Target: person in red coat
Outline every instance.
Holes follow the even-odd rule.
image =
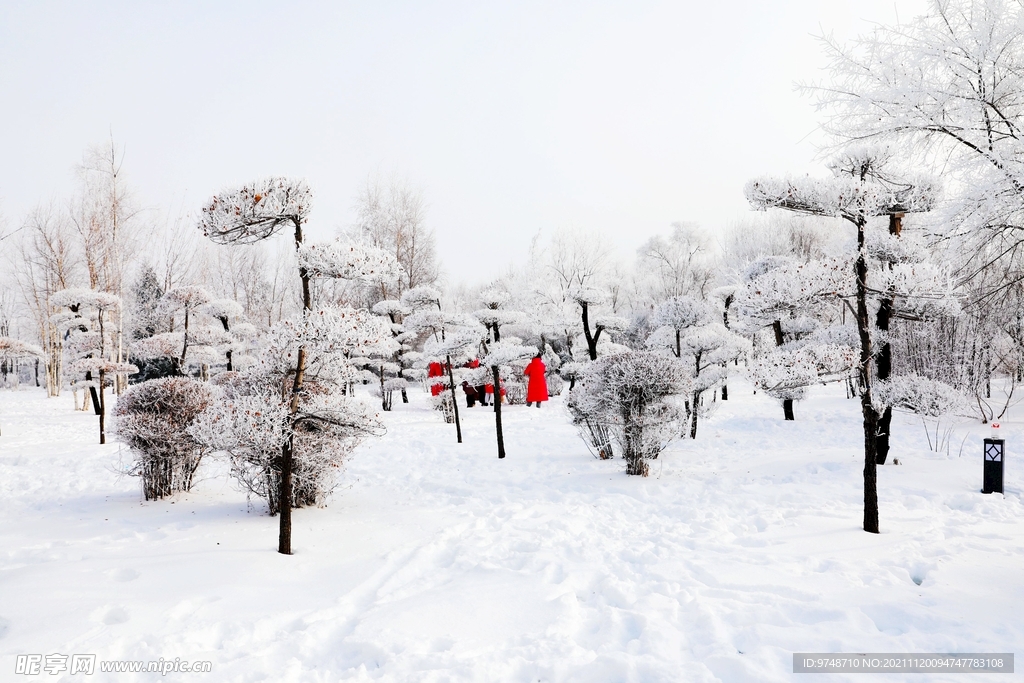
[[[545,376],[546,368],[539,354],[524,368],[524,373],[529,379],[526,399],[527,407],[536,402],[536,407],[540,408],[542,402],[549,399]]]

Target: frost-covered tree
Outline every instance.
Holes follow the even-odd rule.
[[[646,343],[649,348],[667,350],[676,358],[692,366],[692,387],[690,397],[685,404],[690,420],[690,438],[696,438],[698,416],[703,409],[703,393],[723,383],[728,373],[727,364],[745,354],[748,344],[744,339],[732,333],[722,324],[715,322],[715,311],[709,303],[693,296],[683,295],[669,299],[658,306],[652,317],[652,325],[656,327]]]
[[[583,416],[589,421],[606,425],[621,449],[627,462],[627,474],[647,476],[649,469],[646,460],[654,458],[672,441],[681,437],[684,416],[681,408],[673,398],[689,393],[692,375],[679,360],[669,355],[652,351],[628,351],[603,357],[587,365],[576,386],[570,393],[567,404],[574,415]],[[589,434],[583,434],[585,442],[590,443]]]
[[[501,341],[501,330],[503,326],[515,324],[524,317],[520,312],[503,309],[510,297],[497,290],[492,289],[482,292],[481,297],[484,308],[476,311],[473,316],[482,324],[489,334],[490,343],[484,342],[486,354],[482,364],[491,369],[493,386],[495,391],[494,408],[497,448],[499,460],[506,456],[503,434],[501,406],[501,369],[524,361],[537,354],[536,347],[525,346],[514,341]]]
[[[693,372],[690,405],[690,438],[695,440],[697,432],[698,415],[706,414],[710,411],[704,405],[703,394],[719,385],[723,385],[728,373],[728,363],[746,355],[749,347],[747,340],[731,332],[720,323],[712,323],[699,327],[689,329],[682,342],[686,357],[693,361]]]
[[[593,315],[598,307],[609,302],[610,296],[607,290],[595,287],[579,286],[571,288],[568,295],[579,307],[581,326],[586,343],[589,360],[596,360],[599,352],[598,345],[602,334],[606,331],[610,333],[625,330],[628,326],[628,321],[619,316],[611,315]]]
[[[25,359],[37,359],[45,361],[46,355],[43,349],[33,344],[6,336],[0,336],[0,362],[5,368],[10,363]]]
[[[896,409],[906,411],[921,416],[930,449],[937,452],[945,447],[947,451],[951,428],[947,428],[944,433],[940,434],[939,425],[942,417],[967,415],[970,411],[969,404],[965,396],[950,385],[915,374],[909,374],[878,382],[875,397],[876,409],[880,411]],[[934,433],[929,429],[928,418],[934,419]]]
[[[857,253],[854,268],[856,295],[856,319],[860,344],[859,353],[859,373],[865,449],[864,488],[864,531],[879,533],[878,516],[876,458],[877,415],[871,401],[871,375],[873,354],[868,304],[868,256],[865,237],[869,218],[891,214],[930,210],[935,200],[935,188],[929,180],[911,182],[886,176],[870,149],[846,153],[832,165],[834,176],[826,179],[810,178],[763,178],[751,181],[746,186],[747,199],[755,209],[780,208],[798,213],[841,218],[853,225],[857,232]]]
[[[393,356],[393,361],[398,367],[397,373],[391,384],[390,389],[384,388],[386,383],[382,366],[380,375],[381,383],[382,400],[387,406],[384,410],[390,410],[391,401],[390,393],[396,390],[400,391],[403,404],[409,402],[407,391],[408,384],[404,380],[404,376],[412,367],[413,359],[408,356],[415,351],[411,343],[416,334],[406,331],[402,321],[411,311],[398,300],[389,299],[377,302],[372,308],[372,312],[378,315],[385,316],[389,322],[392,335],[398,346]]]
[[[106,408],[105,389],[107,381],[120,374],[127,375],[138,372],[138,368],[130,364],[110,359],[112,348],[110,333],[118,333],[116,326],[113,330],[107,325],[112,316],[119,322],[121,303],[120,298],[112,294],[80,288],[72,288],[55,293],[52,298],[53,305],[67,308],[70,315],[64,317],[64,329],[74,334],[78,345],[77,358],[69,369],[72,373],[83,375],[94,401],[94,407],[99,419],[99,444],[106,444]],[[92,382],[94,372],[97,380]]]
[[[672,232],[668,237],[656,235],[643,244],[638,251],[635,271],[641,287],[652,301],[660,301],[684,295],[702,297],[706,295],[715,273],[710,237],[696,225],[677,223],[672,224]]]
[[[825,127],[841,141],[893,145],[908,161],[937,169],[948,183],[948,203],[941,209],[941,223],[962,258],[957,276],[969,279],[996,268],[1006,278],[988,294],[993,297],[1021,277],[1024,212],[1024,10],[1019,3],[1002,0],[932,0],[924,14],[893,26],[879,25],[871,33],[844,44],[826,39],[825,50],[830,59],[828,80],[814,89],[827,116]]]
[[[242,306],[234,300],[228,299],[218,299],[205,304],[200,310],[204,314],[212,318],[222,326],[225,337],[225,342],[222,346],[226,364],[226,371],[231,372],[235,369],[233,363],[234,353],[237,349],[243,336],[247,337],[252,336],[255,331],[251,324],[244,321],[244,312]]]
[[[777,257],[761,258],[749,265],[745,274],[745,286],[737,292],[736,307],[750,328],[770,327],[776,349],[770,352],[754,354],[747,372],[756,387],[782,402],[784,420],[795,420],[793,402],[804,397],[805,387],[841,373],[839,369],[824,366],[822,377],[812,376],[802,371],[780,382],[778,371],[790,361],[795,365],[806,353],[798,356],[792,354],[816,340],[809,336],[819,325],[817,318],[824,308],[850,295],[853,283],[848,262],[837,257],[803,262]],[[830,358],[829,351],[822,349],[822,353]],[[827,345],[832,340],[820,340]]]
[[[284,514],[284,504],[299,507],[323,504],[336,483],[335,475],[347,456],[365,437],[382,432],[382,425],[360,402],[345,394],[344,388],[351,382],[355,369],[349,359],[384,354],[393,343],[388,330],[379,318],[361,310],[329,308],[316,311],[312,315],[275,324],[263,338],[261,354],[253,367],[243,372],[222,373],[215,378],[223,393],[196,420],[190,432],[210,448],[228,453],[234,475],[250,493],[267,501],[270,514]],[[289,388],[293,386],[294,360],[300,348],[305,349],[304,388],[295,402]],[[287,492],[280,454],[289,447],[291,458]]]
[[[457,384],[455,379],[452,357],[458,358],[479,344],[484,335],[475,322],[448,314],[443,308],[440,291],[426,286],[405,290],[400,303],[414,311],[406,317],[405,324],[408,329],[430,337],[424,348],[426,358],[441,362],[448,379],[446,389],[448,394],[442,393],[437,406],[443,413],[449,400],[456,429],[457,443],[462,443],[461,421],[455,392]],[[496,385],[495,392],[500,391]]]
[[[297,434],[322,427],[328,434],[337,420],[349,425],[348,411],[337,406],[303,407],[301,400],[312,348],[308,344],[319,343],[323,337],[331,341],[336,335],[323,331],[324,312],[313,312],[311,282],[316,277],[360,277],[367,275],[356,266],[352,267],[351,253],[329,247],[310,249],[305,246],[303,231],[311,206],[311,193],[305,182],[279,178],[268,178],[214,196],[203,209],[199,227],[208,238],[219,244],[251,244],[272,236],[284,228],[291,228],[298,259],[298,270],[303,306],[302,319],[287,329],[295,332],[281,334],[295,343],[280,343],[276,347],[283,356],[276,359],[278,372],[287,363],[288,371],[282,373],[281,395],[287,397],[282,403],[271,403],[279,414],[287,404],[287,419],[284,425],[279,454],[271,463],[279,478],[278,499],[280,514],[279,553],[291,554],[292,473]],[[380,264],[383,260],[367,249],[363,263]],[[344,324],[369,325],[365,320],[349,316]],[[277,401],[275,393],[261,396],[264,401]]]
[[[206,289],[198,286],[181,286],[170,290],[164,295],[162,302],[164,309],[171,314],[175,314],[179,311],[183,311],[183,327],[182,342],[180,353],[177,358],[177,370],[179,375],[184,375],[186,367],[186,358],[190,340],[190,322],[197,309],[209,303],[212,297]]]

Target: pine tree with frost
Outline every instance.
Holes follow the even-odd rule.
[[[537,347],[525,346],[510,340],[502,342],[501,331],[503,326],[515,324],[523,319],[523,313],[516,311],[511,311],[504,308],[510,298],[499,290],[489,289],[481,293],[481,298],[484,308],[476,311],[473,315],[485,328],[489,336],[489,343],[484,342],[485,354],[482,364],[491,370],[494,389],[494,412],[498,458],[503,459],[506,455],[503,433],[502,419],[501,381],[502,369],[528,360],[537,354]]]
[[[810,352],[797,351],[809,343],[804,337],[819,325],[815,319],[821,309],[852,295],[851,264],[845,259],[831,258],[802,262],[774,257],[754,261],[747,269],[745,286],[737,292],[735,306],[751,327],[771,327],[776,349],[763,353],[754,354],[748,366],[748,375],[756,388],[781,401],[785,420],[795,420],[793,403],[805,396],[805,387],[845,374],[850,368],[823,367],[822,376],[809,375],[805,370],[816,365],[805,363]],[[779,382],[779,368],[789,364],[802,370]]]
[[[858,369],[859,373],[865,449],[864,486],[864,530],[871,533],[879,533],[876,463],[877,414],[871,400],[871,384],[873,352],[868,304],[868,255],[865,241],[866,227],[870,217],[930,210],[935,202],[935,183],[926,179],[911,181],[888,176],[879,166],[872,150],[854,150],[839,158],[832,166],[834,176],[830,178],[762,178],[750,181],[745,188],[747,199],[755,209],[779,208],[803,214],[841,218],[854,226],[857,233],[857,254],[854,267],[857,329],[860,342]]]
[[[234,475],[249,493],[267,501],[270,514],[282,514],[285,500],[294,507],[322,506],[337,483],[336,474],[347,456],[365,437],[382,433],[383,427],[375,415],[368,413],[362,403],[343,392],[356,371],[349,359],[384,354],[394,345],[388,329],[379,318],[363,310],[322,309],[302,320],[281,322],[271,327],[263,338],[260,356],[252,368],[242,372],[223,373],[215,379],[222,393],[197,419],[189,431],[210,449],[228,453]],[[288,389],[294,369],[294,359],[302,348],[306,355],[304,388],[294,409]],[[286,497],[282,495],[281,453],[288,444],[292,449],[292,475]]]
[[[186,369],[186,358],[190,341],[190,323],[197,310],[211,301],[212,297],[206,289],[198,286],[182,286],[170,290],[163,296],[162,303],[165,310],[175,316],[179,311],[183,313],[183,322],[182,345],[176,361],[178,375],[185,375]]]
[[[105,388],[110,380],[119,374],[124,375],[138,373],[138,367],[113,360],[109,357],[114,346],[112,337],[117,331],[107,326],[111,318],[118,313],[121,306],[120,298],[112,294],[81,288],[72,288],[56,292],[50,299],[54,306],[68,309],[68,313],[62,317],[61,327],[69,334],[68,348],[76,355],[76,359],[70,364],[69,371],[72,375],[84,376],[86,384],[93,398],[94,408],[99,420],[99,444],[106,444],[106,405]]]
[[[269,408],[280,412],[286,403],[288,417],[283,427],[281,440],[274,443],[281,448],[269,464],[277,478],[277,505],[280,512],[279,553],[291,555],[291,521],[294,455],[299,435],[321,430],[329,435],[337,419],[345,425],[349,412],[340,396],[324,398],[332,407],[314,408],[303,405],[304,386],[311,361],[320,361],[309,354],[326,338],[334,337],[325,321],[335,321],[342,329],[371,324],[363,317],[314,311],[310,284],[316,278],[373,278],[389,260],[371,247],[357,254],[337,247],[309,248],[304,239],[303,229],[310,211],[312,194],[305,182],[276,177],[260,180],[215,196],[203,208],[198,228],[210,239],[219,244],[250,244],[266,239],[286,228],[291,230],[298,259],[298,272],[303,305],[302,318],[276,330],[277,344],[273,348],[285,355],[274,358],[264,357],[264,366],[273,365],[280,373],[281,383],[271,393],[260,396]],[[335,371],[335,375],[350,373],[351,367],[344,365]]]

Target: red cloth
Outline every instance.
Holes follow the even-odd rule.
[[[443,376],[443,368],[441,362],[431,362],[428,366],[428,378],[441,377]],[[444,389],[444,384],[439,383],[431,384],[431,395],[437,397]]]
[[[534,358],[524,370],[524,374],[529,377],[526,400],[529,403],[547,401],[549,398],[545,375],[546,367],[540,358]]]

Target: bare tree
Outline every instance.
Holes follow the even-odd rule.
[[[18,285],[23,300],[31,316],[45,356],[46,372],[46,388],[49,396],[59,396],[62,384],[63,338],[52,318],[59,308],[50,300],[54,293],[78,284],[80,273],[80,262],[70,222],[66,214],[52,204],[37,206],[24,221],[16,247],[9,252],[11,260],[8,267]]]
[[[423,286],[431,286],[437,283],[440,273],[433,231],[426,226],[426,209],[422,194],[407,183],[393,178],[387,185],[378,178],[371,178],[355,200],[358,221],[355,231],[363,241],[392,253],[402,267],[403,275],[393,281],[380,281],[377,285],[373,302],[390,299],[398,299],[405,290]]]
[[[123,152],[112,139],[108,143],[88,150],[78,170],[81,187],[79,195],[72,201],[70,215],[79,235],[91,289],[109,293],[123,299],[130,266],[141,252],[143,235],[140,209],[124,178],[123,167]],[[111,321],[116,329],[114,363],[124,362],[127,352],[124,336],[124,313],[120,308],[117,312],[118,320]],[[118,375],[114,383],[119,394],[126,385],[126,376]]]

